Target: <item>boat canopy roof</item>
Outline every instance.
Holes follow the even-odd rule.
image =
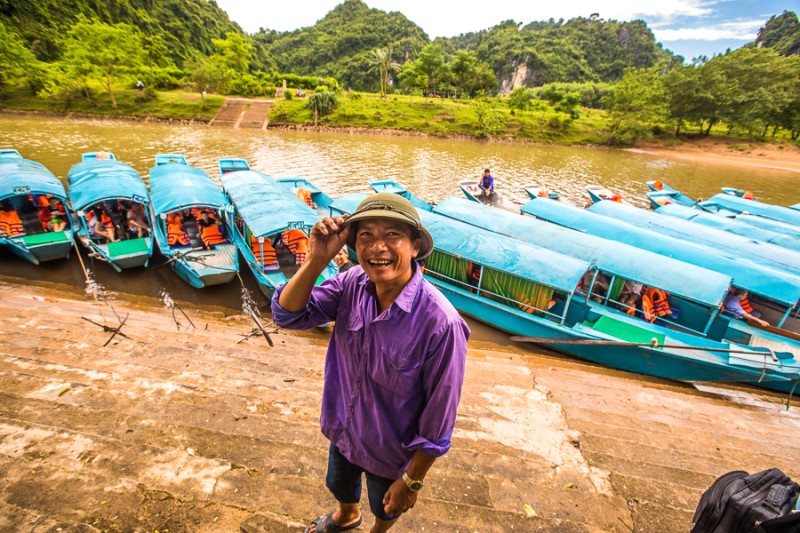
[[[584,273],[591,268],[591,263],[570,257],[514,239],[491,233],[441,215],[422,210],[419,212],[422,223],[433,237],[435,250],[474,262],[546,286],[569,293],[573,292]],[[331,205],[331,209],[343,213],[353,213],[359,204],[366,196],[362,194],[349,194],[337,200]]]
[[[665,235],[671,236],[710,247],[732,258],[749,257],[755,262],[800,275],[800,253],[772,244],[709,227],[701,228],[697,223],[685,220],[663,217],[651,211],[614,202],[602,201],[594,204],[587,209],[592,212]]]
[[[797,250],[800,249],[800,228],[795,228],[791,225],[769,219],[759,218],[768,222],[763,228],[752,224],[746,219],[751,217],[740,217],[732,218],[715,215],[704,211],[677,204],[671,203],[657,208],[655,213],[694,222],[706,226],[730,232]],[[774,229],[769,229],[769,225],[774,225]]]
[[[18,155],[9,154],[8,157],[3,153],[0,157],[0,199],[23,194],[48,194],[62,199],[66,198],[66,191],[60,180],[42,164],[22,158]]]
[[[286,188],[269,176],[254,171],[234,171],[222,175],[221,179],[223,187],[231,202],[237,209],[252,233],[257,237],[271,235],[282,230],[309,228],[319,220],[318,214]]]
[[[538,199],[530,201],[521,208],[522,212],[572,229],[621,242],[709,269],[732,277],[735,286],[791,306],[800,301],[800,277],[758,264],[746,258],[733,259],[707,247],[660,234],[579,208],[561,203]]]
[[[74,209],[79,210],[103,200],[117,198],[128,198],[139,203],[149,203],[149,197],[146,186],[137,172],[128,165],[116,160],[102,160],[90,159],[74,165],[70,170],[68,175],[69,195]]]
[[[199,205],[218,207],[225,204],[225,199],[219,187],[213,181],[205,171],[195,167],[180,163],[159,164],[150,170],[150,187],[153,207],[156,214],[166,213],[178,209]]]
[[[452,197],[434,206],[434,212],[495,232],[512,237],[576,258],[591,262],[599,269],[614,275],[660,289],[679,296],[711,306],[715,306],[722,302],[730,289],[732,277],[714,271],[622,243],[570,229],[530,217],[499,210],[460,198]]]
[[[766,203],[753,200],[749,200],[736,196],[722,193],[715,195],[699,205],[705,206],[711,206],[715,205],[725,209],[737,212],[746,212],[752,215],[757,215],[778,220],[800,226],[800,211],[790,208]]]

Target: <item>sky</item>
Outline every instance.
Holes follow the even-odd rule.
[[[701,55],[710,57],[729,48],[735,49],[755,39],[758,30],[772,16],[789,10],[800,13],[800,0],[567,0],[553,1],[531,0],[364,0],[369,7],[387,11],[399,11],[423,29],[431,39],[438,37],[451,37],[464,33],[486,29],[508,19],[525,23],[554,19],[568,19],[580,16],[588,17],[596,12],[603,19],[625,21],[643,19],[665,48],[684,57],[687,62]],[[262,28],[286,31],[313,25],[344,0],[303,0],[296,2],[281,0],[216,0],[218,5],[249,34]]]

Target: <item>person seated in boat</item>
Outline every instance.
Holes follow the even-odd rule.
[[[54,198],[50,195],[44,194],[46,195],[38,195],[35,202],[38,208],[46,208],[50,207],[50,200]]]
[[[619,298],[619,309],[629,315],[635,317],[640,313],[641,294],[637,292],[622,293]]]
[[[201,238],[206,248],[210,250],[215,248],[217,245],[229,243],[227,239],[223,233],[220,225],[217,220],[211,217],[207,211],[203,211],[201,218],[198,222],[198,226],[200,230]]]
[[[66,210],[62,202],[58,199],[54,197],[49,197],[48,206],[51,212],[51,213],[55,213],[65,218],[66,216]]]
[[[479,286],[481,274],[481,266],[476,264],[470,261],[467,266],[467,284],[470,286],[466,289],[473,293],[477,293],[477,289]]]
[[[596,277],[592,271],[587,271],[582,277],[579,282],[576,291],[579,294],[586,296],[590,287],[592,288],[590,299],[600,303],[602,303],[607,293],[609,286],[608,280],[602,273],[597,272]],[[592,280],[594,277],[594,283],[592,286]]]
[[[495,194],[494,179],[490,172],[490,169],[486,168],[480,180],[478,186],[481,192],[478,198],[482,203],[494,204],[496,196]]]
[[[64,231],[67,225],[66,218],[57,211],[50,211],[50,218],[45,229],[50,232],[57,232]]]
[[[118,242],[110,216],[106,212],[101,205],[96,205],[87,215],[86,217],[90,235],[103,238],[109,242]]]
[[[25,233],[23,223],[17,212],[7,198],[0,203],[0,234],[12,236],[24,235]]]
[[[218,221],[216,219],[210,211],[206,209],[201,212],[197,221],[198,228],[203,228],[214,225],[218,225]]]
[[[769,326],[769,323],[761,318],[761,313],[753,308],[749,300],[749,291],[742,289],[732,289],[724,303],[724,313],[737,319],[742,320],[751,321],[756,323],[763,327]]]
[[[110,160],[111,158],[109,153],[104,151],[99,151],[101,152],[97,152],[95,156],[95,160]]]
[[[137,236],[137,238],[142,238],[150,235],[150,229],[143,211],[143,206],[140,204],[132,204],[126,213],[127,223],[129,231]]]
[[[349,259],[349,255],[347,246],[345,244],[339,251],[334,258],[335,262],[339,268],[339,272],[342,273],[347,271],[356,265]]]

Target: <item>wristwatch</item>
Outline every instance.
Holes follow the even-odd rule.
[[[407,472],[403,472],[402,478],[405,483],[409,489],[413,492],[417,492],[421,490],[424,486],[424,482],[420,480],[414,480],[408,476]]]

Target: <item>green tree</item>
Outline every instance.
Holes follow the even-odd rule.
[[[531,91],[524,87],[518,87],[511,92],[509,96],[508,104],[510,108],[523,112],[530,108],[533,99],[533,95]]]
[[[423,47],[415,60],[415,67],[418,72],[427,78],[427,88],[435,90],[438,83],[443,73],[443,68],[445,61],[444,55],[441,46],[437,44],[432,43]]]
[[[378,72],[381,97],[385,98],[387,86],[391,72],[398,72],[402,70],[402,66],[392,59],[392,46],[385,48],[378,48],[371,51],[371,66],[368,72]]]
[[[18,80],[23,79],[30,75],[33,70],[37,68],[38,62],[32,52],[26,47],[19,34],[6,28],[5,24],[0,21],[0,88],[10,80]]]
[[[325,91],[316,92],[309,97],[306,103],[306,107],[312,110],[314,117],[314,125],[317,126],[319,117],[329,114],[338,106],[338,98],[335,92],[328,90],[323,90]]]
[[[186,66],[190,73],[189,79],[192,86],[201,95],[202,105],[205,110],[206,102],[205,97],[207,93],[220,93],[231,78],[231,73],[230,69],[221,64],[221,62],[201,56],[198,56],[187,61]]]
[[[144,61],[143,45],[140,33],[131,26],[123,23],[112,25],[80,18],[68,33],[63,61],[69,73],[85,79],[96,79],[102,82],[108,92],[113,108],[118,108],[112,85],[119,76],[131,75],[135,69],[143,67]]]
[[[667,113],[667,94],[662,80],[659,76],[659,67],[653,67],[646,69],[627,68],[621,81],[615,85],[613,93],[609,97],[607,103],[607,114],[611,121],[611,125],[608,140],[609,144],[630,144],[643,137],[647,136],[653,125],[666,119]]]
[[[478,122],[477,134],[482,137],[487,137],[491,135],[497,135],[502,132],[506,124],[505,116],[485,102],[480,102],[475,106]]]
[[[240,34],[233,32],[228,32],[225,39],[212,39],[219,61],[225,66],[229,68],[237,74],[248,73],[253,51],[253,45]]]

